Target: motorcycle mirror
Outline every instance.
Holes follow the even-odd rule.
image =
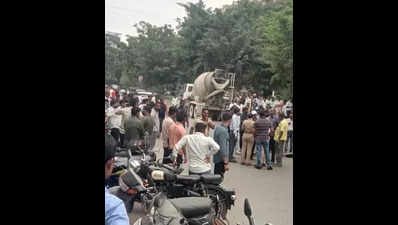
[[[249,217],[252,215],[251,207],[249,202],[247,198],[246,198],[244,202],[244,214]]]

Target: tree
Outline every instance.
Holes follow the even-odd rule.
[[[293,15],[292,0],[281,1],[274,5],[274,9],[270,14],[266,15],[260,19],[258,28],[262,36],[264,43],[261,49],[262,53],[263,61],[271,66],[267,69],[273,74],[270,83],[270,84],[278,89],[280,93],[286,95],[282,97],[288,98],[292,95],[293,77]]]
[[[134,62],[129,63],[129,68],[137,74],[143,75],[145,86],[150,87],[157,86],[163,84],[177,82],[178,79],[182,74],[177,63],[177,59],[179,54],[178,42],[178,39],[174,31],[169,24],[161,27],[154,26],[143,21],[135,25],[139,37],[128,37],[129,46],[128,49],[129,53],[126,55],[134,56]]]
[[[274,2],[263,0],[244,0],[234,1],[232,5],[227,5],[220,9],[207,8],[204,2],[200,0],[196,3],[177,3],[186,10],[186,16],[178,19],[178,25],[175,31],[169,24],[158,27],[146,22],[141,22],[135,25],[138,36],[127,38],[128,44],[124,44],[117,38],[110,36],[106,38],[105,73],[107,82],[113,82],[125,85],[137,80],[141,74],[144,78],[144,86],[148,88],[162,90],[171,86],[176,88],[183,83],[192,82],[199,74],[219,68],[236,73],[236,88],[243,86],[257,90],[259,94],[270,95],[274,89],[279,93],[288,96],[292,94],[293,60],[293,45],[292,0],[283,0]]]
[[[105,79],[106,83],[119,83],[122,74],[125,69],[126,71],[126,65],[125,54],[126,44],[120,41],[120,37],[110,34],[105,34]]]

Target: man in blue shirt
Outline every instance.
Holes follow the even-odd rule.
[[[109,192],[105,186],[105,225],[129,225],[129,218],[127,214],[125,206],[122,200],[111,194]],[[114,162],[114,158],[117,144],[115,140],[109,135],[105,133],[105,180],[111,176]]]
[[[223,177],[224,177],[224,173],[229,170],[228,166],[229,158],[229,135],[228,128],[231,122],[232,116],[232,114],[228,112],[224,112],[222,116],[222,124],[215,127],[214,134],[213,136],[215,141],[220,147],[220,149],[217,154],[215,154],[213,158],[214,166],[214,174],[219,174]]]

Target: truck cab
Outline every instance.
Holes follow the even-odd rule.
[[[184,87],[183,100],[185,100],[191,97],[194,85],[195,84],[189,83],[185,84]]]

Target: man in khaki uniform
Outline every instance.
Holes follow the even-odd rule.
[[[254,142],[254,137],[255,129],[253,117],[253,114],[249,114],[247,119],[243,122],[242,127],[243,132],[242,141],[241,161],[241,164],[244,165],[251,166],[250,159],[250,157],[252,153]]]

